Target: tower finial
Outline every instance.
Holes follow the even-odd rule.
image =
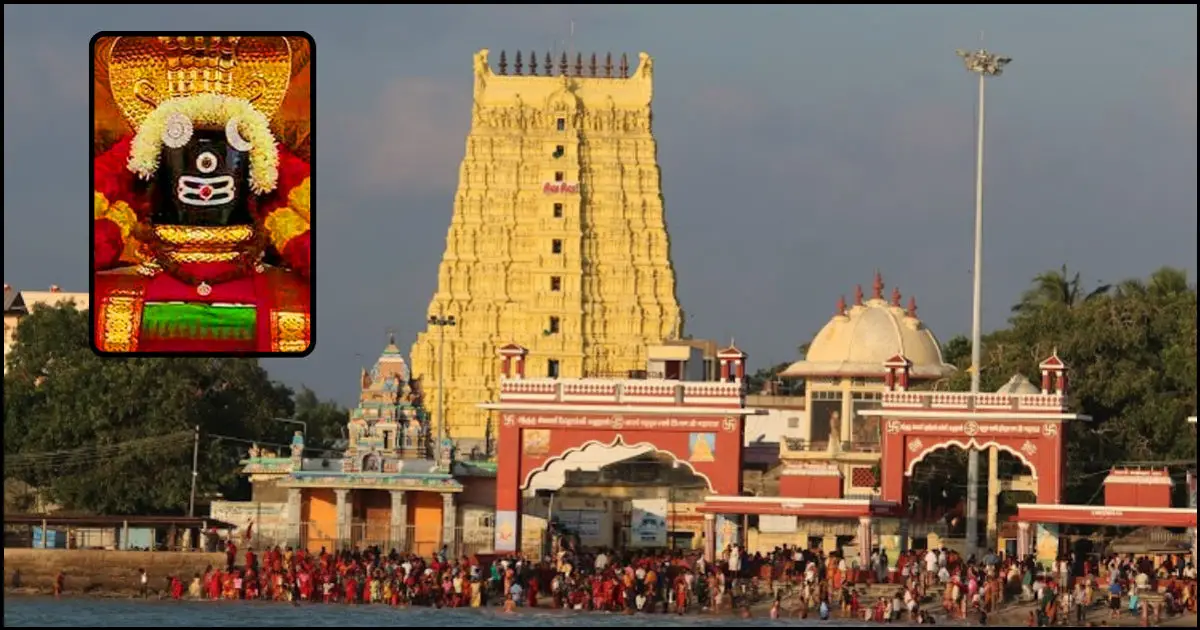
[[[917,304],[914,296],[910,296],[908,304],[907,313],[908,317],[917,318]]]
[[[875,274],[873,289],[873,299],[883,299],[883,292],[885,285],[881,273],[877,270]]]
[[[503,76],[503,75],[507,75],[507,67],[508,65],[506,55],[506,51],[502,50],[500,55],[499,66],[499,74]]]
[[[836,309],[838,315],[844,315],[846,310],[846,302],[844,296],[839,296]]]
[[[582,53],[577,52],[575,62],[575,76],[579,77],[583,75],[583,62]]]
[[[612,53],[608,52],[606,54],[604,67],[605,77],[610,79],[612,76],[613,68]]]
[[[561,76],[568,76],[568,59],[567,54],[564,50],[561,54],[559,67]]]
[[[597,58],[596,53],[593,52],[590,57],[589,70],[589,74],[592,78],[597,76]]]
[[[864,293],[862,285],[858,284],[855,288],[854,304],[857,306],[862,306],[864,298]]]
[[[514,69],[514,74],[518,76],[522,75],[523,66],[522,55],[519,49],[516,53]]]
[[[628,78],[629,67],[627,55],[626,53],[622,53],[620,64],[620,72],[621,78]]]
[[[546,52],[543,65],[546,76],[553,76],[553,63],[550,52]]]
[[[536,52],[530,52],[530,68],[531,76],[538,76],[538,58]]]
[[[894,287],[892,294],[892,305],[896,307],[900,307],[902,300],[902,295],[898,287]]]

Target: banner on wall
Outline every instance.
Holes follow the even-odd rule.
[[[719,556],[725,548],[738,542],[739,532],[739,524],[737,519],[722,515],[718,515],[715,522],[716,532],[716,551]]]
[[[794,515],[771,515],[765,514],[759,516],[759,531],[763,533],[783,533],[792,534],[796,533],[798,526],[798,517]]]
[[[496,511],[494,548],[498,552],[511,552],[516,551],[517,539],[517,511]]]
[[[554,519],[563,530],[579,536],[581,544],[585,546],[608,546],[609,542],[603,531],[606,512],[598,510],[588,510],[556,509],[554,513]]]
[[[668,503],[667,499],[633,499],[632,504],[630,530],[630,546],[637,548],[654,548],[667,546],[667,525]]]

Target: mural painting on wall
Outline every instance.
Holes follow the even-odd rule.
[[[717,518],[716,532],[717,536],[716,546],[718,553],[730,546],[738,542],[738,527],[734,520],[724,515],[718,515]]]
[[[549,455],[550,443],[550,431],[546,429],[529,429],[524,431],[524,451],[526,455],[533,457],[543,457]]]
[[[691,433],[689,436],[689,456],[688,460],[692,462],[711,462],[715,461],[715,452],[716,448],[715,439],[715,434],[711,433]]]
[[[496,516],[495,539],[494,544],[496,551],[514,551],[516,548],[516,531],[517,515],[516,511],[508,510],[506,511],[497,511]]]
[[[1052,524],[1038,523],[1036,529],[1036,537],[1035,552],[1038,559],[1052,559],[1057,557],[1059,552],[1059,530],[1057,525]]]

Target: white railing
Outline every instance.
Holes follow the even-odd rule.
[[[996,393],[944,392],[907,391],[903,392],[884,392],[882,398],[884,408],[958,409],[981,410],[1008,410],[1029,412],[1059,410],[1066,409],[1067,399],[1059,394],[1031,394],[1015,395]]]

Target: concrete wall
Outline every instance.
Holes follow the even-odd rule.
[[[20,571],[22,587],[49,591],[59,570],[64,572],[67,594],[95,591],[117,591],[136,592],[138,588],[138,569],[143,568],[148,572],[150,589],[154,591],[164,590],[167,577],[178,574],[188,583],[194,574],[203,573],[207,566],[224,567],[225,555],[218,553],[183,552],[147,552],[127,551],[18,549],[6,548],[4,552],[4,585],[11,588],[14,572]]]

